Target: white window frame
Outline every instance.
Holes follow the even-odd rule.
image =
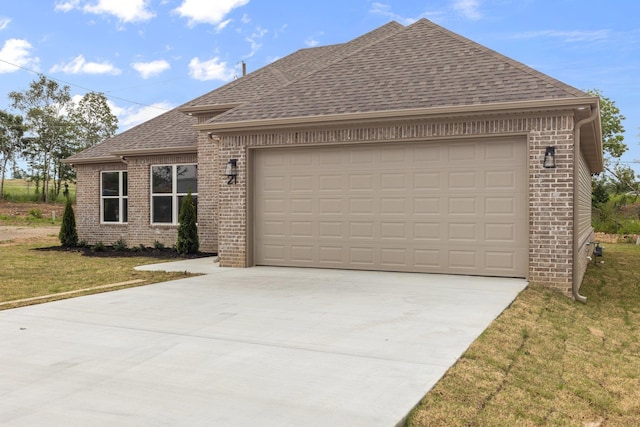
[[[197,163],[176,163],[174,164],[152,164],[149,170],[150,178],[149,185],[150,193],[149,208],[151,225],[158,226],[174,226],[179,225],[178,217],[179,209],[178,203],[179,197],[187,196],[189,193],[178,193],[177,190],[178,187],[177,166],[192,166],[196,168],[196,184],[198,179],[197,171],[198,167]],[[153,193],[153,167],[172,167],[172,193]],[[170,195],[172,199],[172,222],[154,222],[154,197],[169,197]],[[191,192],[193,197],[197,197],[199,193],[195,192]]]
[[[127,199],[127,221],[128,219],[128,187],[127,190],[127,195],[124,195],[123,175],[127,173],[127,185],[128,183],[128,170],[109,170],[100,172],[100,223],[105,225],[126,224],[129,222],[123,220],[124,204],[124,200]],[[118,173],[118,196],[107,196],[103,195],[103,173]],[[105,221],[104,216],[104,203],[105,199],[118,199],[119,218],[118,221]]]

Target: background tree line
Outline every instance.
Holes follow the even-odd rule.
[[[77,104],[72,99],[69,86],[62,86],[57,82],[40,74],[37,79],[31,82],[28,89],[21,91],[13,91],[7,94],[17,115],[0,109],[0,199],[4,198],[4,183],[10,166],[13,178],[24,178],[33,182],[40,200],[46,202],[60,195],[63,183],[75,180],[75,171],[67,164],[62,163],[63,159],[115,135],[118,127],[118,119],[111,111],[104,94],[93,92],[86,93]],[[25,171],[16,166],[21,159],[29,168]]]

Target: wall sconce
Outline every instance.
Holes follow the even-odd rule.
[[[228,184],[229,185],[233,183],[237,183],[237,159],[230,159],[227,164],[226,167],[226,175],[228,179],[227,185]]]
[[[555,147],[551,146],[546,147],[543,163],[544,168],[556,168],[556,166]]]

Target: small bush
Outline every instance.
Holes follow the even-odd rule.
[[[92,252],[104,252],[106,249],[106,247],[102,241],[98,241],[91,249]]]
[[[156,240],[153,244],[153,248],[156,250],[163,250],[165,249],[165,245],[163,243]]]
[[[72,247],[77,246],[78,242],[78,236],[76,226],[75,216],[71,202],[68,200],[65,205],[65,209],[63,215],[61,228],[58,236],[62,246],[67,247]],[[40,213],[39,209],[37,213]],[[29,213],[31,216],[31,211]]]
[[[147,248],[146,248],[144,244],[140,243],[138,247],[137,247],[140,252],[145,252]]]
[[[117,251],[124,251],[126,250],[128,246],[124,238],[121,238],[114,243],[113,244],[113,248]]]
[[[87,241],[83,239],[78,242],[78,247],[87,247],[89,246]]]
[[[183,200],[179,218],[178,236],[176,244],[176,250],[180,255],[197,253],[199,246],[199,241],[197,227],[197,221],[195,208],[191,192],[186,196]]]
[[[29,210],[28,215],[29,218],[37,219],[41,219],[42,217],[42,213],[40,209],[37,208],[33,208]]]

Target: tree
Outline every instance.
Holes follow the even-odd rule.
[[[62,223],[60,231],[58,236],[62,246],[67,247],[73,247],[77,246],[78,242],[78,237],[76,225],[75,216],[70,198],[67,198],[65,209],[63,213]]]
[[[625,118],[612,100],[602,94],[601,91],[595,89],[586,91],[591,95],[599,98],[601,118],[605,170],[608,174],[607,178],[612,183],[611,187],[616,194],[628,192],[633,192],[640,195],[640,185],[634,172],[631,168],[620,164],[620,157],[629,149],[624,142],[624,134],[625,130],[622,123]],[[593,187],[602,192],[604,187],[602,182],[597,183],[594,177]],[[597,199],[602,200],[604,196],[601,194]]]
[[[87,92],[82,98],[71,112],[70,117],[71,121],[73,122],[80,149],[85,149],[115,135],[118,127],[118,119],[111,111],[106,98],[104,94],[95,92]]]
[[[180,254],[193,254],[197,252],[199,248],[199,241],[197,227],[197,219],[195,207],[190,190],[188,195],[183,199],[179,217],[178,238],[177,236],[176,251]]]
[[[0,184],[0,199],[4,199],[4,186],[8,162],[15,159],[16,154],[19,154],[23,146],[23,137],[27,127],[24,125],[22,116],[16,115],[0,110],[0,153],[1,157],[0,162],[1,175]]]
[[[611,99],[605,96],[597,89],[587,91],[588,94],[599,98],[601,118],[603,145],[604,153],[611,158],[619,159],[628,149],[627,145],[624,142],[624,134],[625,130],[621,122],[626,119],[621,113],[619,109]]]
[[[38,79],[31,82],[29,89],[21,92],[15,91],[10,92],[8,96],[12,101],[12,107],[24,112],[26,116],[26,123],[34,134],[32,141],[36,145],[36,149],[42,156],[43,201],[48,202],[50,194],[49,189],[49,184],[51,177],[51,171],[52,159],[55,149],[65,143],[69,124],[66,114],[72,107],[72,103],[69,86],[61,86],[55,81],[41,74]]]

